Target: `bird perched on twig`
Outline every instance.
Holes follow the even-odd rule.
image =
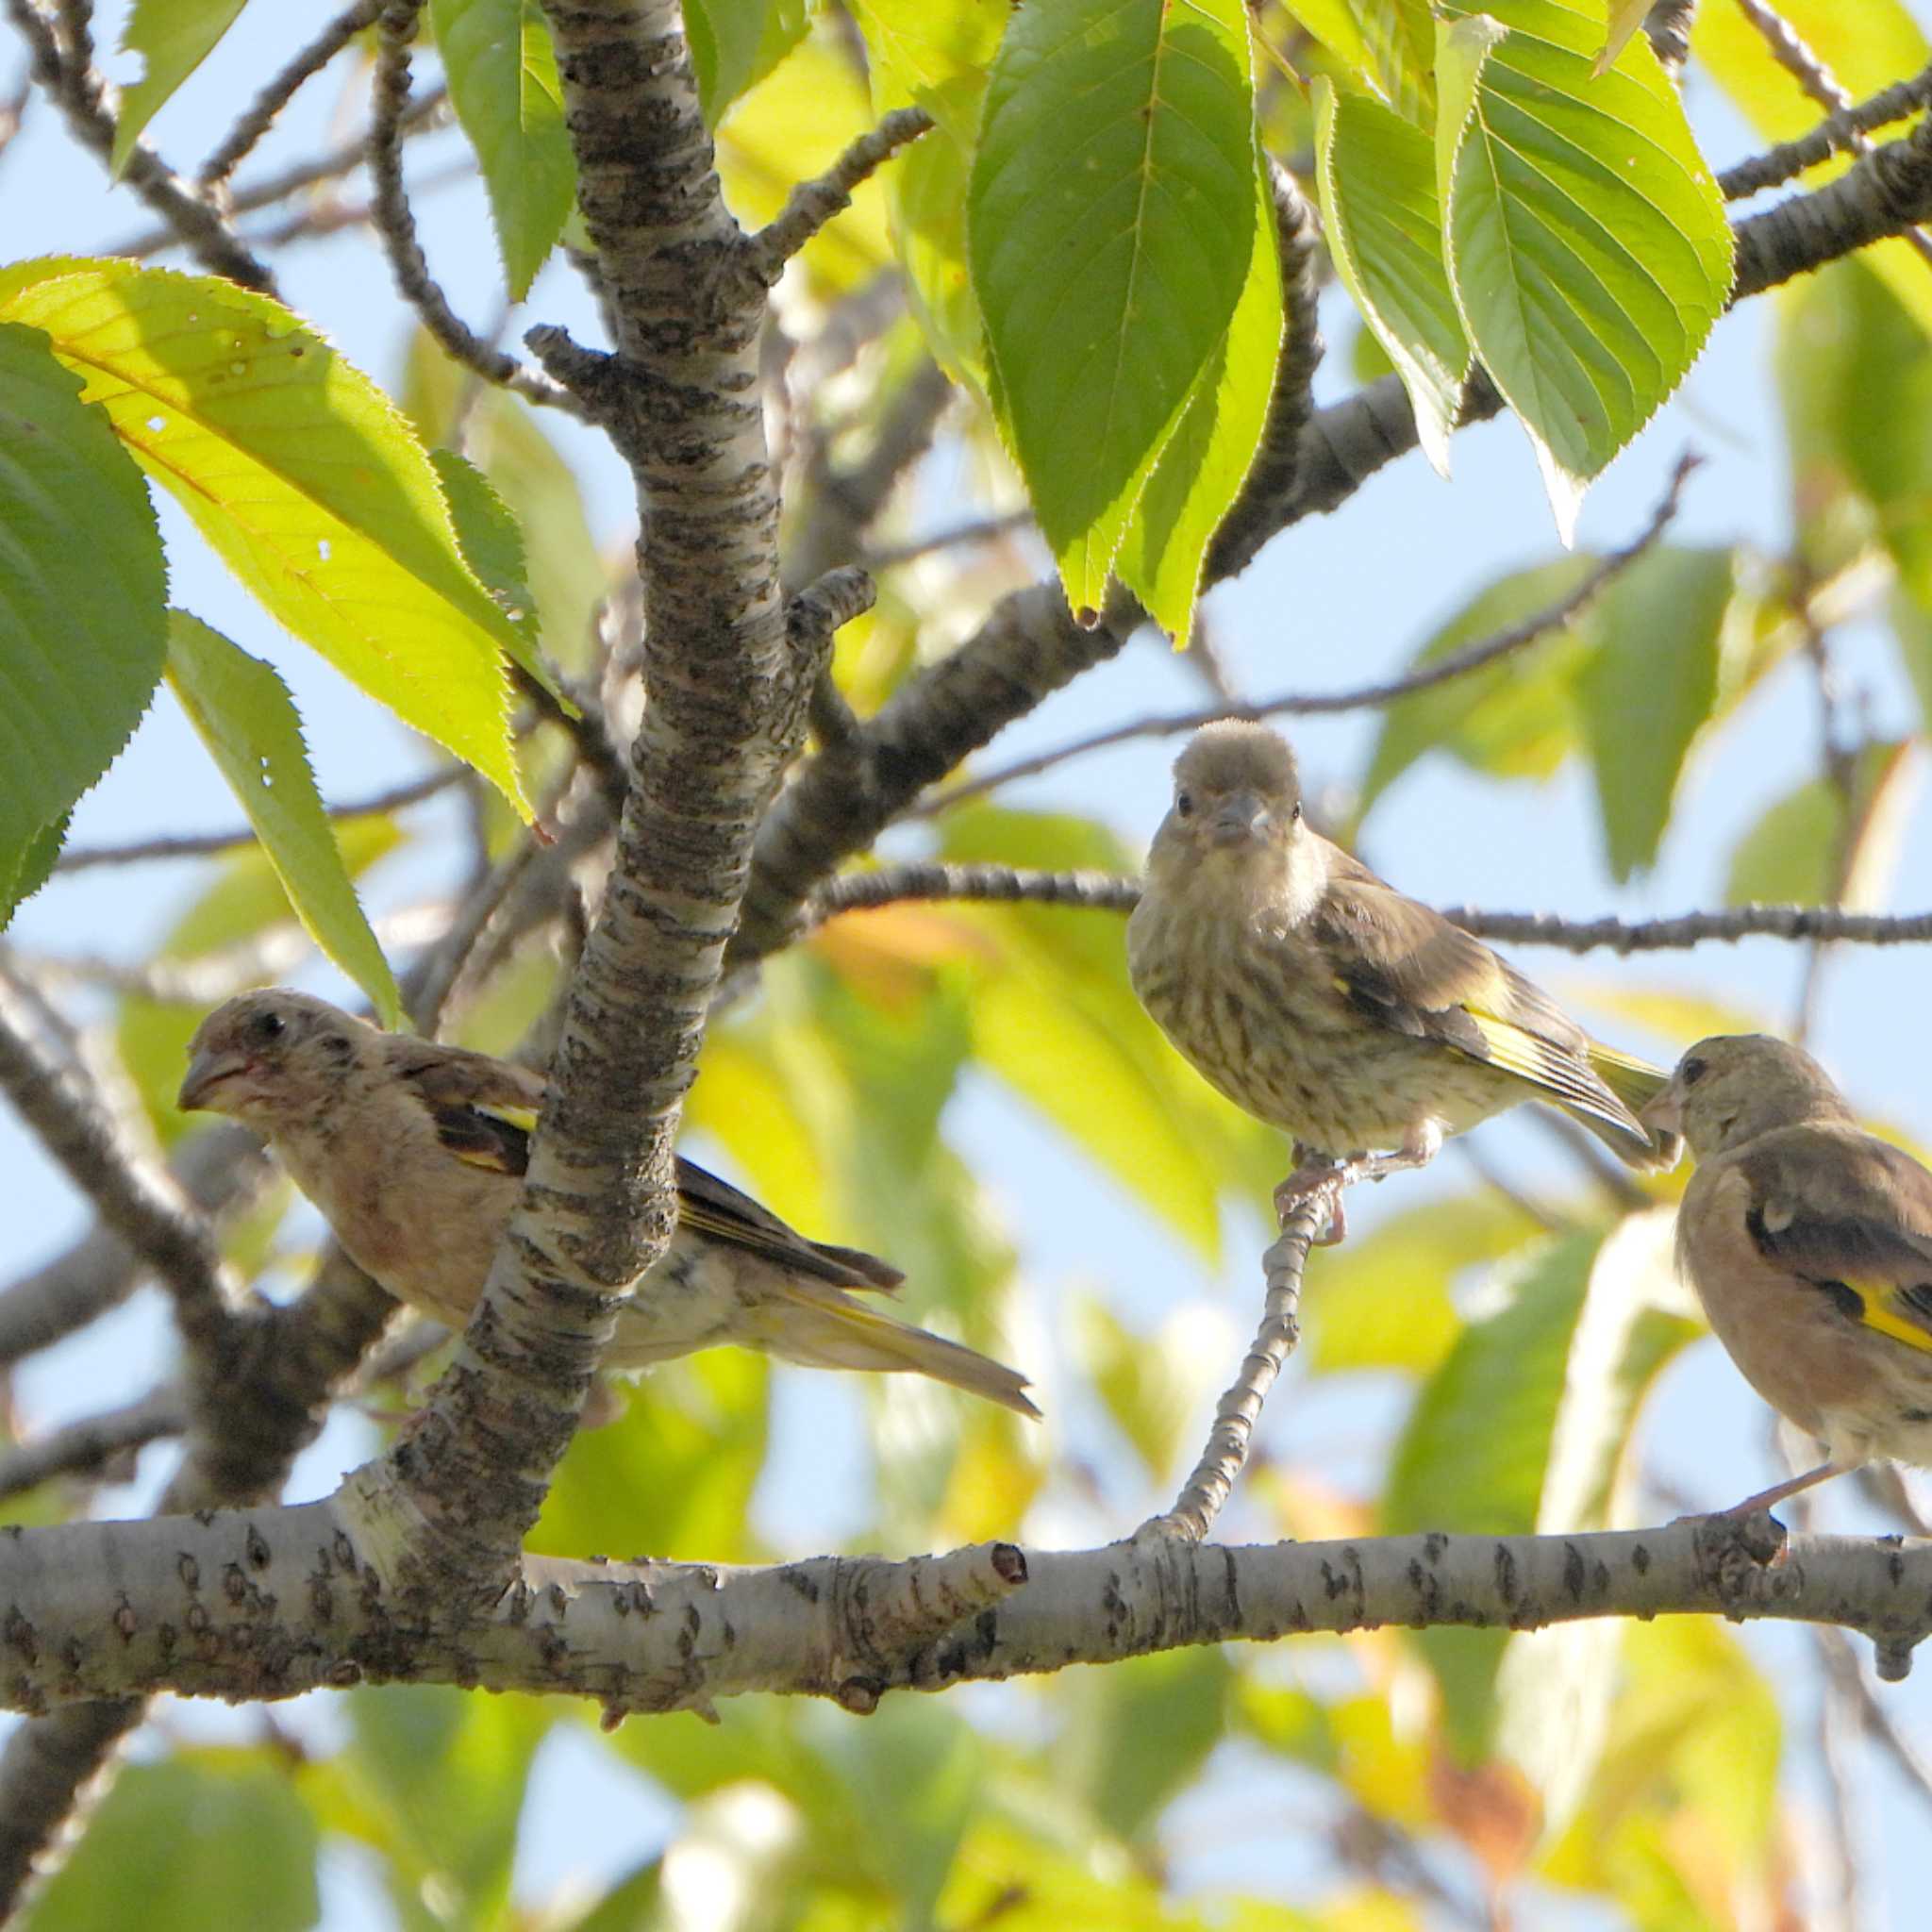
[[[1275,1191],[1278,1214],[1310,1193],[1331,1190],[1327,1241],[1345,1233],[1339,1182],[1425,1164],[1444,1139],[1526,1099],[1549,1102],[1573,1116],[1633,1168],[1672,1165],[1679,1149],[1641,1126],[1633,1111],[1664,1086],[1664,1073],[1599,1044],[1534,985],[1476,939],[1395,889],[1306,824],[1295,758],[1282,737],[1262,725],[1230,719],[1202,728],[1175,761],[1174,801],[1153,841],[1143,892],[1127,926],[1129,971],[1137,994],[1172,1042],[1213,1085],[1243,1109],[1294,1136],[1297,1168]]]
[[[520,1193],[544,1084],[538,1074],[482,1054],[378,1030],[319,999],[278,988],[233,998],[204,1020],[194,1038],[177,1105],[231,1114],[264,1137],[354,1260],[390,1292],[432,1317],[460,1329],[481,1294],[493,1254]],[[808,1241],[752,1199],[684,1159],[677,1162],[678,1223],[671,1245],[622,1310],[604,1366],[629,1371],[726,1341],[808,1366],[920,1373],[1035,1417],[1024,1376],[961,1345],[874,1312],[845,1291],[891,1291],[904,1277],[889,1264],[857,1250]]]
[[[1806,1052],[1767,1036],[1706,1038],[1684,1054],[1665,1090],[1643,1110],[1646,1121],[1684,1135],[1697,1166],[1677,1214],[1677,1255],[1719,1338],[1753,1389],[1785,1418],[1824,1443],[1825,1462],[1749,1497],[1725,1514],[1746,1514],[1876,1458],[1932,1465],[1932,1173],[1902,1150],[1865,1133],[1825,1072]]]

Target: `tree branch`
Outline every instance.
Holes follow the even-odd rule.
[[[823,176],[798,184],[778,217],[749,240],[751,264],[768,284],[775,282],[787,264],[827,223],[850,206],[852,192],[892,155],[932,128],[932,119],[921,108],[908,107],[888,112],[874,128],[854,140]]]

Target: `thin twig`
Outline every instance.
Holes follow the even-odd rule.
[[[257,211],[309,188],[348,175],[366,163],[367,135],[360,134],[336,146],[230,192],[225,203],[231,217]],[[446,87],[439,82],[415,98],[397,120],[399,138],[430,131],[446,125],[450,115]],[[99,251],[107,256],[144,258],[179,242],[172,227],[159,227],[134,235]],[[258,239],[265,245],[274,240],[277,231],[271,230]],[[474,173],[474,158],[461,163],[462,174]],[[430,183],[418,183],[418,193]]]
[[[0,102],[0,156],[4,156],[22,128],[27,105],[33,95],[34,80],[32,71],[23,73],[12,92]]]
[[[222,142],[211,152],[199,172],[198,183],[205,192],[216,190],[271,128],[294,93],[378,16],[382,0],[358,0],[330,22],[265,85]]]
[[[233,233],[220,212],[143,142],[136,141],[121,172],[121,179],[168,225],[174,239],[186,247],[206,268],[251,289],[273,293],[274,280],[267,268]],[[26,41],[32,56],[34,78],[61,111],[76,140],[105,162],[111,155],[116,138],[118,92],[81,52],[64,53],[49,21],[32,0],[6,0],[8,15]]]
[[[56,873],[72,873],[101,867],[212,856],[258,843],[258,836],[253,827],[238,827],[225,832],[158,838],[118,844],[72,848],[63,852],[56,861]],[[411,807],[445,791],[464,777],[468,767],[452,764],[365,799],[327,808],[327,817],[340,822],[386,814]]]
[[[181,1434],[186,1426],[187,1404],[181,1391],[170,1384],[131,1403],[61,1425],[0,1454],[0,1501],[21,1494],[57,1476],[79,1477],[98,1475],[153,1441]]]
[[[1855,151],[1857,137],[1908,117],[1932,102],[1932,66],[1850,108],[1834,113],[1807,134],[1718,174],[1718,186],[1727,201],[1743,199],[1788,181],[1837,153]]]
[[[1530,617],[1431,663],[1421,665],[1394,679],[1327,694],[1291,693],[1248,704],[1232,704],[1141,718],[970,777],[923,800],[904,814],[907,818],[937,815],[956,805],[1085,755],[1126,741],[1191,731],[1222,719],[1326,715],[1390,705],[1472,674],[1527,648],[1570,621],[1607,585],[1657,542],[1676,513],[1685,483],[1701,459],[1687,451],[1674,468],[1665,491],[1638,536],[1600,559],[1571,591]]]
[[[1808,98],[1830,113],[1843,116],[1856,106],[1852,98],[1829,67],[1789,23],[1763,0],[1736,0],[1736,5],[1764,41],[1774,60],[1790,75]],[[1923,258],[1932,263],[1932,239],[1916,225],[1903,230],[1903,238]],[[1849,142],[1852,151],[1863,158],[1874,153],[1874,142],[1862,129],[1854,128]]]
[[[581,415],[582,408],[576,397],[550,377],[484,342],[458,317],[430,271],[418,239],[403,178],[400,122],[408,101],[411,47],[423,0],[386,0],[381,14],[367,154],[374,187],[373,218],[399,291],[447,354],[491,383],[511,389],[532,402]]]
[[[1046,872],[1000,864],[917,861],[840,875],[814,893],[807,910],[808,930],[839,914],[874,908],[902,901],[937,900],[1048,904],[1125,913],[1138,904],[1141,890],[1137,879],[1095,871]]]
[[[184,1341],[205,1363],[226,1340],[234,1318],[214,1232],[174,1180],[127,1145],[105,1106],[45,1058],[25,1020],[29,1007],[12,975],[0,968],[0,1085],[19,1113],[110,1227],[143,1257],[171,1296]]]
[[[1245,1463],[1264,1401],[1299,1339],[1299,1296],[1309,1250],[1346,1180],[1339,1172],[1330,1190],[1307,1193],[1283,1221],[1280,1237],[1263,1255],[1266,1288],[1263,1315],[1237,1378],[1221,1399],[1202,1456],[1170,1509],[1142,1526],[1142,1531],[1202,1541],[1208,1536]]]
[[[867,551],[858,560],[869,572],[876,573],[908,563],[945,549],[992,543],[1032,528],[1034,520],[1030,509],[1020,509],[970,522],[918,538]]]
[[[895,152],[928,132],[934,123],[922,108],[903,108],[887,113],[874,129],[853,141],[824,175],[797,185],[778,216],[747,242],[749,257],[756,272],[769,284],[775,282],[785,266],[821,228],[850,205],[852,192]]]

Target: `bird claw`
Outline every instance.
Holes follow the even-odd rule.
[[[1317,1196],[1325,1196],[1326,1223],[1322,1232],[1315,1237],[1314,1245],[1338,1246],[1346,1237],[1346,1222],[1342,1190],[1351,1174],[1348,1164],[1304,1158],[1302,1147],[1296,1143],[1297,1167],[1276,1187],[1273,1198],[1278,1224],[1285,1229],[1287,1221],[1305,1203]]]

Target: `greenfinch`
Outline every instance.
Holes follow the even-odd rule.
[[[1694,1287],[1713,1329],[1746,1379],[1773,1408],[1824,1445],[1824,1463],[1749,1497],[1724,1514],[1747,1514],[1876,1458],[1932,1465],[1932,1173],[1902,1150],[1865,1133],[1824,1071],[1804,1051],[1764,1035],[1706,1038],[1684,1054],[1665,1089],[1642,1111],[1653,1126],[1682,1133],[1697,1166],[1678,1209],[1676,1247],[1680,1269]]]
[[[435,1319],[460,1329],[479,1298],[502,1233],[519,1196],[545,1083],[538,1074],[482,1054],[381,1031],[314,997],[275,988],[233,998],[206,1018],[195,1034],[177,1105],[228,1114],[262,1135],[354,1260],[391,1294]],[[811,1367],[919,1373],[1036,1417],[1022,1375],[959,1344],[878,1314],[845,1291],[891,1291],[904,1276],[871,1254],[807,1240],[754,1200],[691,1163],[678,1160],[678,1224],[669,1248],[624,1307],[604,1366],[628,1372],[719,1343],[735,1343]]]
[[[1342,1175],[1368,1178],[1427,1163],[1446,1138],[1527,1099],[1556,1104],[1637,1169],[1673,1164],[1679,1149],[1641,1125],[1634,1110],[1663,1088],[1664,1073],[1596,1042],[1545,994],[1479,941],[1394,888],[1306,824],[1295,757],[1281,736],[1260,724],[1228,719],[1201,728],[1176,760],[1173,803],[1152,844],[1142,895],[1127,925],[1129,974],[1140,1000],[1180,1053],[1235,1105],[1294,1137],[1296,1169],[1275,1192],[1277,1213]],[[1332,1194],[1326,1240],[1343,1238],[1340,1192]]]

